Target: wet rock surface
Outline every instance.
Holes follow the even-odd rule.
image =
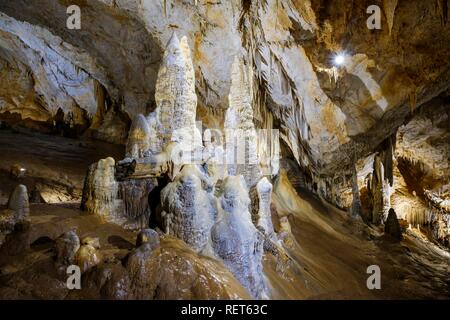
[[[63,265],[67,266],[73,264],[75,260],[75,256],[80,248],[80,240],[76,233],[77,232],[73,230],[63,234],[55,240],[55,247],[56,259],[57,263]]]
[[[160,239],[159,235],[155,230],[151,229],[143,229],[137,236],[136,242],[136,246],[137,248],[143,245],[151,246],[150,247],[151,249],[155,249],[159,247],[160,245]]]

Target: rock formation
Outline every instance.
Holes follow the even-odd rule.
[[[160,246],[160,239],[158,234],[155,230],[147,228],[147,229],[140,230],[142,231],[138,234],[136,241],[136,247],[140,247],[142,245],[147,245],[149,246],[153,249],[151,250],[155,249]]]
[[[128,225],[133,228],[143,228],[148,225],[151,212],[148,198],[149,194],[157,184],[157,180],[150,178],[146,179],[142,179],[124,180],[119,182],[119,198],[122,201],[124,209],[123,215],[127,220]]]
[[[264,280],[262,270],[263,243],[261,234],[252,223],[251,216],[249,211],[250,201],[245,181],[242,176],[229,176],[223,181],[222,190],[219,199],[220,204],[217,221],[212,230],[212,242],[215,254],[223,260],[225,264],[246,289],[251,293],[254,298],[262,298],[266,296]]]
[[[61,265],[66,266],[73,264],[75,262],[75,258],[77,253],[80,248],[80,240],[74,229],[63,234],[55,240],[56,262]]]
[[[175,180],[167,185],[161,192],[161,202],[163,211],[163,217],[165,232],[175,236],[183,240],[195,250],[200,251],[206,249],[210,242],[210,232],[217,215],[213,196],[207,183],[202,182],[202,177],[207,178],[196,166],[190,165],[186,165],[180,173],[176,176]]]
[[[115,162],[113,158],[106,158],[90,166],[86,177],[83,191],[82,208],[88,212],[97,215],[105,221],[115,223],[130,228],[138,228],[147,226],[150,215],[150,209],[148,201],[148,196],[151,191],[157,184],[156,180],[152,179],[139,179],[116,181],[115,172]]]
[[[161,149],[167,148],[168,143],[172,141],[178,143],[178,149],[188,153],[196,148],[201,147],[202,139],[199,131],[196,126],[196,120],[197,98],[195,91],[195,77],[189,48],[186,37],[182,37],[180,41],[174,31],[167,45],[160,68],[159,69],[155,92],[157,125],[160,141]],[[188,158],[179,161],[190,161],[189,155],[184,155]],[[177,156],[174,152],[173,157]]]
[[[362,210],[359,187],[358,182],[358,177],[356,167],[356,165],[353,165],[352,176],[352,203],[351,212],[354,217],[361,216],[363,215]]]
[[[252,69],[245,65],[242,60],[236,57],[232,65],[231,74],[231,84],[229,98],[229,106],[226,112],[225,119],[226,155],[226,162],[229,175],[243,175],[249,187],[252,187],[259,179],[261,174],[259,167],[257,133],[254,124],[252,104],[253,91],[252,87],[253,81]]]
[[[258,227],[267,237],[272,238],[274,237],[274,230],[272,222],[271,209],[271,205],[272,185],[266,177],[264,177],[257,183],[255,187],[251,189],[251,196],[252,220],[256,227]]]
[[[13,231],[16,224],[25,221],[29,216],[29,198],[26,186],[22,185],[17,185],[12,192],[8,200],[7,209],[0,212],[0,235],[5,235]],[[1,237],[0,239],[0,245],[1,243]]]
[[[152,138],[149,125],[146,118],[141,114],[135,116],[132,122],[128,136],[127,143],[127,148],[126,152],[128,157],[137,158],[144,157],[146,151],[150,150],[150,142]]]
[[[388,216],[385,223],[385,233],[388,234],[398,241],[402,241],[402,233],[400,225],[398,221],[397,216],[394,210],[395,209],[390,208],[389,211]]]
[[[117,198],[118,192],[118,184],[115,178],[115,161],[113,158],[109,157],[91,165],[89,169],[85,180],[83,192],[82,208],[90,213],[98,215],[108,221],[115,220],[115,214],[118,210],[120,203]]]
[[[29,215],[29,198],[26,186],[22,185],[18,185],[14,190],[11,195],[8,201],[8,209],[14,211],[14,220],[18,221],[26,219]]]
[[[384,222],[387,218],[388,212],[390,205],[390,189],[389,184],[385,176],[385,168],[383,163],[379,155],[376,155],[374,159],[374,169],[371,182],[370,189],[371,194],[373,198],[373,202],[372,223],[377,224],[385,223]]]
[[[100,264],[101,260],[101,255],[93,245],[89,244],[83,244],[78,250],[75,255],[74,259],[74,263],[79,266],[82,273],[86,272],[87,271],[97,265]]]

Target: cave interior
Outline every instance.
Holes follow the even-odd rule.
[[[450,80],[448,1],[246,0],[215,1],[61,0],[1,0],[0,5],[0,299],[450,299]],[[76,290],[69,286],[68,271],[70,266],[78,266],[81,276]],[[374,268],[382,273],[381,283],[369,279]],[[378,27],[370,28],[369,19],[379,19]]]

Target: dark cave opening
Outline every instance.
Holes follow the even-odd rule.
[[[162,177],[158,178],[158,185],[149,193],[148,197],[148,201],[150,208],[150,212],[149,227],[153,229],[158,228],[164,231],[163,223],[161,215],[161,207],[160,196],[161,192],[164,188],[171,180],[166,176]]]

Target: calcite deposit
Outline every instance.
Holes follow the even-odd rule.
[[[250,200],[245,182],[243,176],[229,176],[224,181],[219,199],[220,205],[218,220],[214,226],[212,232],[212,241],[214,250],[219,257],[223,259],[225,264],[231,271],[234,275],[249,291],[254,298],[261,298],[266,297],[265,287],[262,272],[262,263],[263,245],[262,236],[253,224],[249,210]]]
[[[276,299],[309,298],[332,299],[449,298],[450,198],[450,132],[448,3],[443,0],[380,1],[270,0],[189,1],[91,0],[58,1],[4,0],[0,2],[0,298],[109,299]],[[374,265],[381,267],[383,278],[382,290],[368,290],[366,269]],[[79,266],[81,288],[74,291],[65,284],[66,268]],[[69,4],[80,10],[80,29],[67,27]]]
[[[159,71],[156,87],[156,111],[147,118],[143,115],[138,115],[131,125],[127,147],[127,156],[137,162],[135,169],[123,174],[120,181],[116,181],[115,161],[110,158],[101,160],[90,168],[85,183],[83,206],[88,212],[98,215],[107,221],[124,225],[123,219],[133,219],[137,221],[136,227],[144,227],[153,212],[149,212],[148,198],[153,186],[150,179],[163,175],[172,180],[160,192],[160,218],[162,231],[182,240],[197,252],[222,260],[241,284],[256,298],[266,297],[264,280],[262,274],[263,237],[256,224],[268,238],[276,238],[273,229],[270,209],[272,186],[266,177],[261,180],[257,150],[257,137],[252,114],[251,74],[240,59],[236,58],[231,71],[233,80],[230,90],[230,104],[225,117],[226,142],[225,147],[232,152],[232,157],[227,153],[223,159],[218,159],[218,164],[228,169],[220,178],[203,167],[212,162],[202,162],[203,143],[195,121],[197,103],[194,84],[195,80],[189,47],[184,36],[180,42],[175,32],[167,45]],[[166,166],[150,161],[152,168],[162,168],[162,171],[141,170],[141,174],[146,172],[147,178],[133,177],[140,163],[149,163],[149,159],[156,154],[165,154],[161,161],[171,164]],[[254,225],[252,221],[249,187],[255,185],[254,214]],[[94,254],[82,247],[81,255]],[[150,134],[152,124],[157,136]],[[148,181],[150,186],[144,186]],[[145,249],[137,248],[139,252]]]
[[[173,235],[183,240],[193,248],[198,251],[207,250],[211,243],[210,239],[211,229],[216,219],[217,214],[217,210],[214,196],[211,189],[208,184],[202,183],[202,174],[198,168],[188,165],[176,176],[174,181],[168,184],[161,192],[162,216],[164,229],[166,233]]]

